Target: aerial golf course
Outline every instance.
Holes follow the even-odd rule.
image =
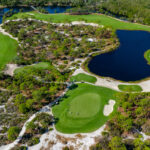
[[[63,133],[81,133],[92,132],[104,125],[107,120],[112,117],[117,109],[117,104],[115,104],[113,112],[109,116],[105,116],[103,112],[104,106],[108,104],[110,100],[115,100],[117,103],[117,100],[115,96],[118,92],[114,90],[105,87],[95,86],[90,84],[80,83],[75,87],[69,90],[61,100],[58,105],[53,106],[52,110],[53,114],[57,120],[57,122],[55,126],[57,130]],[[99,15],[95,14],[82,16],[74,16],[62,14],[43,14],[35,12],[29,13],[19,13],[12,16],[8,20],[20,18],[22,19],[31,18],[44,21],[56,22],[57,23],[63,22],[82,21],[96,23],[100,25],[109,26],[115,30],[119,29],[130,30],[141,30],[150,31],[150,27],[138,24],[135,24],[127,22],[120,21],[112,18],[105,15]],[[13,60],[17,53],[17,41],[13,40],[7,36],[0,34],[0,69],[7,64]],[[83,82],[83,81],[93,83],[93,84],[98,80],[94,77],[83,74],[79,74],[71,78],[72,81]],[[49,67],[49,64],[43,62],[32,66],[28,66],[15,70],[15,73],[24,72],[28,69],[37,69],[35,68],[45,69]],[[125,91],[132,90],[128,87],[124,87],[120,86],[122,91]],[[132,89],[136,88],[135,92],[143,90],[138,87],[132,87]]]

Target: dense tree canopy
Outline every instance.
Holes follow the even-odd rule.
[[[150,0],[106,0],[108,1],[104,1],[101,6],[101,10],[99,11],[111,14],[115,14],[113,15],[120,17],[124,17],[131,21],[137,22],[145,24],[150,24]]]

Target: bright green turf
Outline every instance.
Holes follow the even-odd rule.
[[[0,70],[15,57],[17,53],[16,54],[17,47],[18,43],[17,45],[17,41],[14,40],[7,36],[2,34],[1,32],[0,35]]]
[[[40,69],[46,69],[51,65],[49,63],[45,62],[40,62],[40,63],[32,65],[19,68],[15,70],[15,75],[17,73],[24,72],[28,69],[31,69],[33,68],[37,69],[35,68]]]
[[[144,53],[144,57],[147,61],[149,65],[150,64],[150,49],[148,50]]]
[[[94,83],[97,81],[96,77],[88,75],[83,73],[80,73],[76,75],[71,77],[71,81],[83,81],[87,82]]]
[[[143,25],[139,24],[131,23],[117,20],[108,16],[104,15],[90,14],[92,15],[75,15],[57,14],[43,14],[35,12],[30,12],[35,15],[34,16],[30,15],[27,13],[19,13],[7,19],[25,18],[29,18],[27,17],[34,18],[40,20],[46,21],[57,22],[68,22],[75,21],[86,20],[88,22],[92,22],[107,26],[111,26],[114,29],[118,29],[135,30],[143,30],[150,31],[150,27],[148,26]]]
[[[58,118],[58,121],[55,126],[57,130],[63,133],[78,133],[91,132],[97,129],[103,125],[112,115],[108,117],[104,116],[103,113],[103,109],[105,104],[108,104],[109,99],[114,99],[115,101],[115,95],[117,92],[113,90],[103,87],[93,86],[93,85],[82,83],[84,84],[78,84],[78,87],[74,89],[68,91],[66,95],[62,100],[59,105],[55,105],[52,109],[53,113],[56,118]]]
[[[124,85],[120,84],[119,86],[118,84],[118,88],[122,91],[127,92],[141,92],[142,90],[142,88],[138,85]]]
[[[81,95],[80,95],[74,98],[70,103],[69,111],[68,112],[68,116],[74,118],[87,118],[95,116],[99,111],[100,107],[100,96],[98,94],[94,93],[86,93]],[[82,109],[84,108],[89,108],[87,109]]]

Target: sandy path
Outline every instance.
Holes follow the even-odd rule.
[[[29,150],[40,150],[41,147],[42,149],[42,150],[46,149],[53,150],[62,150],[62,148],[66,146],[71,147],[73,147],[74,150],[88,150],[91,145],[95,144],[95,138],[97,138],[101,136],[101,134],[105,127],[105,125],[103,126],[94,132],[89,133],[73,134],[63,134],[59,132],[54,128],[53,131],[51,131],[47,133],[42,135],[40,139],[40,143],[34,146],[30,147],[29,146]],[[52,143],[51,145],[49,144]]]
[[[17,64],[7,64],[6,68],[7,69],[3,72],[8,75],[13,76],[14,74],[15,69],[19,68]]]
[[[75,71],[73,74],[74,75],[76,75],[80,73],[84,73],[88,75],[95,76],[97,78],[97,82],[94,84],[98,86],[103,86],[109,88],[119,91],[121,90],[118,89],[118,85],[122,84],[127,85],[137,85],[141,86],[141,87],[143,90],[143,92],[150,92],[150,80],[140,81],[142,82],[135,83],[121,82],[117,80],[112,80],[114,79],[107,77],[109,78],[102,78],[95,75],[91,73],[87,72],[81,68],[80,68],[76,70]]]
[[[9,36],[11,38],[16,40],[17,42],[18,40],[18,38],[14,37],[10,34],[8,32],[4,32],[6,31],[2,28],[3,23],[2,25],[1,23],[0,28],[0,32],[5,35]]]

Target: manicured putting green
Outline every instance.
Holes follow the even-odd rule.
[[[149,65],[150,63],[150,49],[148,50],[144,53],[144,57],[148,63]]]
[[[71,81],[83,81],[87,82],[94,83],[97,81],[96,77],[91,76],[83,73],[80,73],[76,75],[71,77]]]
[[[138,85],[124,85],[120,84],[122,85],[118,85],[118,87],[121,91],[128,92],[141,92],[142,90],[142,88]]]
[[[29,69],[46,69],[51,65],[47,62],[42,62],[32,65],[19,68],[15,70],[15,74],[25,72]]]
[[[70,106],[68,113],[68,117],[69,116],[73,118],[83,118],[95,116],[99,111],[100,107],[100,96],[98,94],[94,93],[86,93],[76,97],[71,101]],[[89,109],[82,109],[85,108],[84,107]]]
[[[16,42],[13,38],[12,40],[9,36],[3,35],[1,32],[0,35],[0,70],[15,57],[17,53],[16,52],[18,43],[17,45],[17,40]]]
[[[88,84],[82,83],[83,84],[78,84],[78,87],[69,90],[64,97],[63,97],[61,102],[57,105],[53,106],[52,111],[55,117],[59,119],[55,126],[57,130],[63,133],[81,133],[90,132],[94,131],[103,125],[112,115],[111,115],[107,117],[103,115],[103,111],[104,107],[108,103],[110,99],[114,99],[115,101],[115,95],[117,92],[111,89],[103,87],[96,86]]]

